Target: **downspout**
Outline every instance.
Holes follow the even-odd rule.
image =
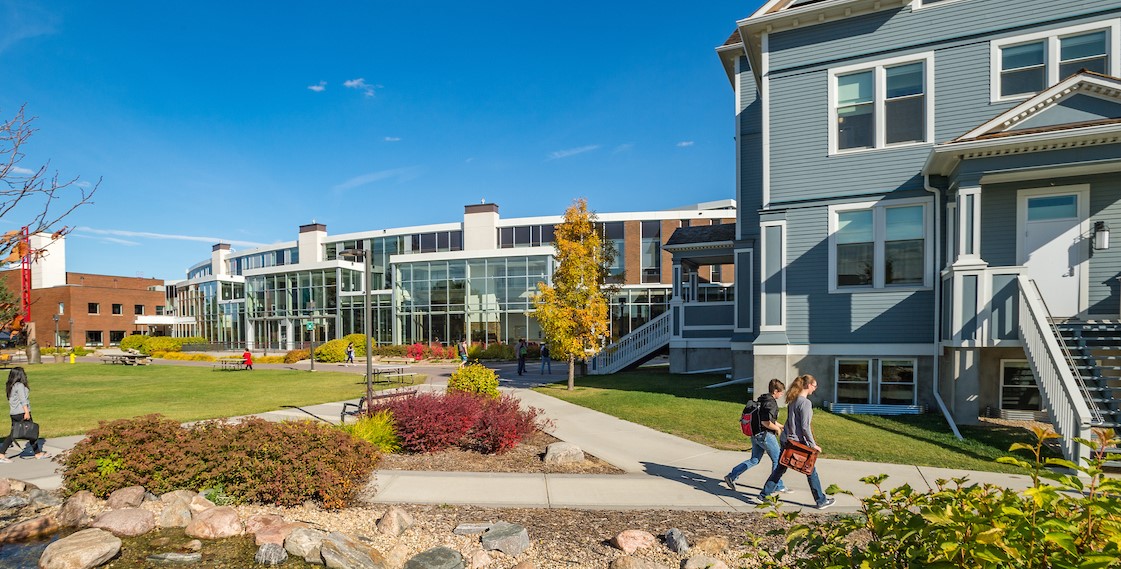
[[[935,199],[934,216],[935,251],[934,260],[935,264],[934,295],[934,326],[933,330],[936,346],[940,346],[942,308],[940,304],[942,299],[941,292],[942,279],[940,277],[941,247],[943,239],[940,235],[941,230],[940,215],[942,210],[941,191],[930,184],[930,174],[924,174],[924,188],[933,194]],[[940,349],[935,352],[933,359],[933,371],[932,394],[939,408],[942,412],[955,437],[959,440],[964,440],[948,408],[941,397],[939,390],[940,377]]]

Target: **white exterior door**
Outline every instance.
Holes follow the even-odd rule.
[[[1019,222],[1020,232],[1018,241],[1019,263],[1027,268],[1027,276],[1035,281],[1052,316],[1063,318],[1074,317],[1084,312],[1086,297],[1086,243],[1082,236],[1087,234],[1088,191],[1084,186],[1021,191],[1019,197]]]

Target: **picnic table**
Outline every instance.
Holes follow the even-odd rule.
[[[247,369],[244,360],[239,356],[234,357],[225,357],[219,358],[214,362],[213,369],[221,371],[235,371]]]
[[[373,376],[373,381],[379,383],[383,381],[387,382],[394,381],[404,382],[403,378],[407,376],[411,377],[413,374],[404,372],[405,366],[377,366],[372,368]]]
[[[364,395],[357,403],[345,402],[342,410],[340,414],[340,423],[345,423],[346,418],[360,415],[365,413],[367,409],[367,399]],[[372,396],[372,401],[376,402],[382,400],[398,397],[402,397],[414,395],[419,391],[415,388],[408,389],[402,388],[397,388],[377,393]]]
[[[125,351],[118,350],[116,351],[106,351],[102,352],[100,358],[103,363],[109,364],[130,365],[134,366],[141,365],[147,365],[151,363],[150,356],[137,352]]]

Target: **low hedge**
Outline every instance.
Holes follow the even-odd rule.
[[[185,344],[205,344],[209,342],[203,337],[183,337],[151,336],[135,334],[122,339],[118,347],[123,350],[137,350],[146,355],[151,355],[157,352],[181,352]]]
[[[341,508],[350,504],[367,482],[380,457],[374,445],[321,422],[272,422],[254,418],[235,423],[214,421],[185,426],[159,415],[147,416],[102,423],[62,456],[64,487],[69,494],[86,489],[103,498],[116,489],[140,484],[155,495],[179,489],[221,488],[234,502],[296,506],[310,500],[329,508]]]

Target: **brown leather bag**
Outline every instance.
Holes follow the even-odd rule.
[[[804,474],[809,475],[813,472],[818,453],[816,449],[795,441],[788,439],[784,444],[779,459],[779,463],[784,466]]]

